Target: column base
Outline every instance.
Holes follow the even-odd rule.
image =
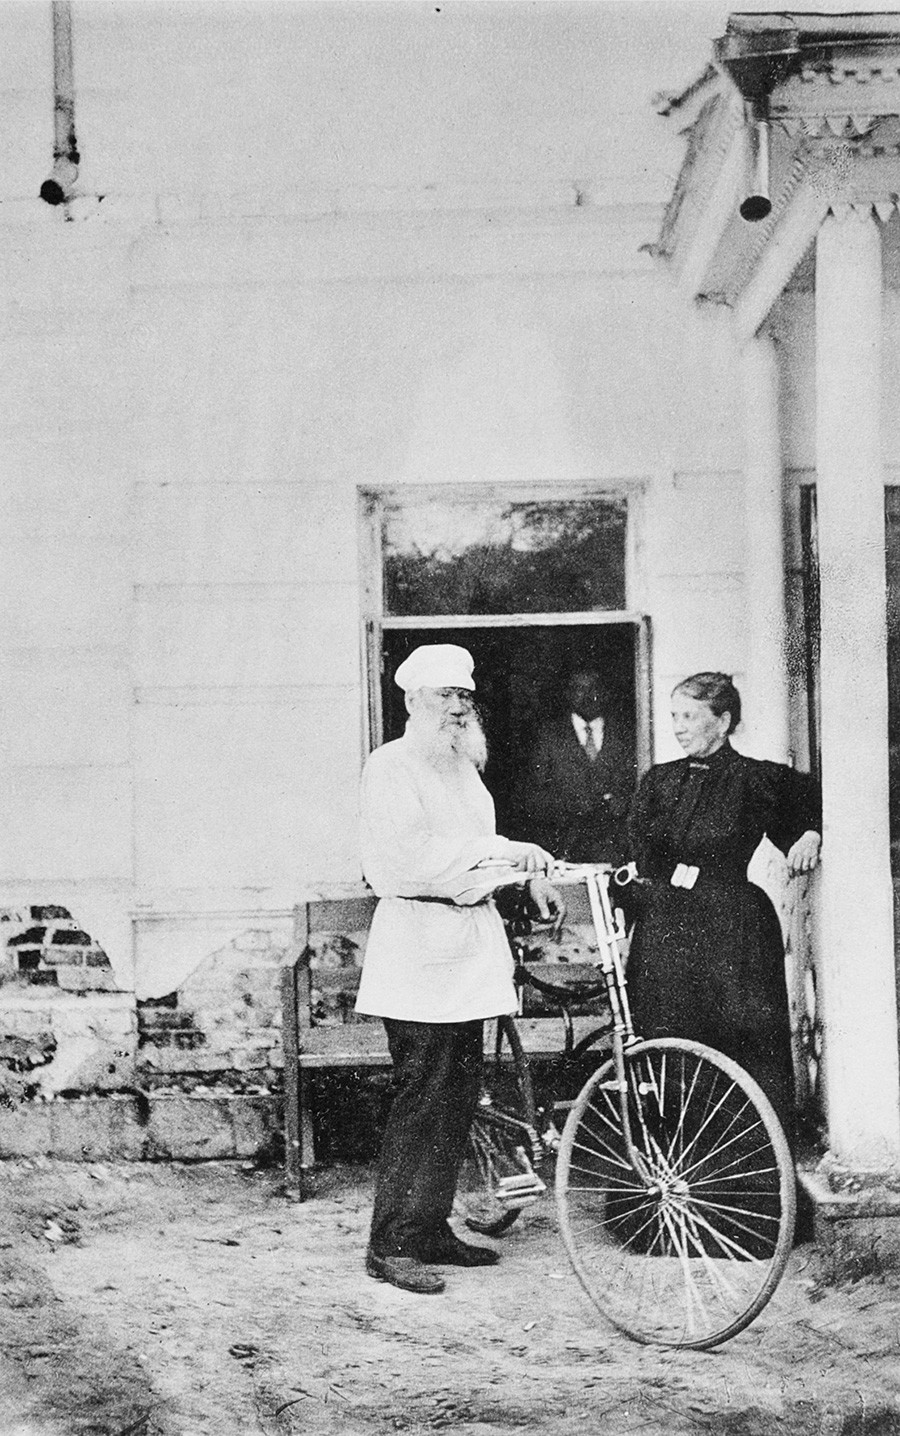
[[[816,1258],[820,1279],[827,1283],[841,1283],[900,1269],[900,1168],[888,1172],[852,1171],[828,1154],[813,1168],[799,1168],[798,1173],[801,1199],[800,1230],[809,1230],[816,1248]]]

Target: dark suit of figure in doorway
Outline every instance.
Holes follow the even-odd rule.
[[[636,783],[635,757],[620,741],[607,718],[607,702],[599,675],[590,669],[571,672],[566,687],[567,711],[540,725],[517,790],[516,808],[518,819],[540,843],[560,859],[575,862],[621,862],[626,854],[625,822]]]

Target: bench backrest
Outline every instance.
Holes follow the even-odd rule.
[[[357,1018],[352,1008],[360,970],[355,950],[364,943],[377,900],[373,894],[358,897],[316,898],[295,905],[292,940],[284,958],[282,970],[282,1000],[286,1063],[291,1047],[307,1065],[322,1058],[322,1065],[339,1065],[376,1058],[387,1061],[386,1039],[382,1022]]]
[[[285,1057],[291,1047],[304,1065],[336,1065],[387,1060],[386,1039],[381,1021],[356,1015],[353,1006],[367,934],[378,899],[371,892],[330,898],[317,896],[295,905],[292,941],[284,959],[282,980]],[[565,963],[545,969],[540,963],[533,969],[553,981],[596,978],[596,969],[584,963],[583,945],[576,941]],[[568,922],[580,923],[584,932],[584,919],[589,916],[586,898],[578,889],[567,890]],[[526,991],[525,1015],[548,1018],[554,1008],[530,989]]]

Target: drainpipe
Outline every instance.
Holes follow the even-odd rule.
[[[714,52],[719,68],[728,74],[745,101],[746,170],[745,187],[739,208],[742,219],[753,224],[767,218],[773,208],[769,188],[770,134],[768,102],[773,89],[796,67],[800,49],[800,31],[785,21],[775,24],[778,17],[773,16],[773,28],[759,31],[747,31],[732,16],[726,35],[714,41]]]
[[[53,166],[50,176],[41,184],[40,197],[47,203],[55,207],[71,199],[80,160],[76,139],[74,111],[74,80],[72,48],[71,0],[51,0],[52,20],[54,85],[54,137]]]
[[[758,104],[748,107],[748,122],[745,128],[746,141],[748,150],[746,190],[739,207],[739,213],[746,222],[755,223],[767,218],[772,209],[769,181],[770,167],[770,125],[766,109]]]

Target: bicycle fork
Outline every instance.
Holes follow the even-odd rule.
[[[629,1108],[629,1088],[625,1065],[625,1049],[635,1040],[622,969],[619,943],[624,934],[612,911],[607,888],[600,886],[596,874],[588,873],[586,883],[593,923],[597,939],[602,971],[606,980],[613,1021],[613,1043],[615,1067],[615,1083],[603,1084],[606,1088],[614,1087],[618,1095],[624,1137],[629,1160],[636,1174],[648,1189],[653,1189],[655,1181],[645,1158],[635,1145]],[[640,1093],[636,1092],[636,1108],[639,1119],[643,1127],[643,1106]]]

